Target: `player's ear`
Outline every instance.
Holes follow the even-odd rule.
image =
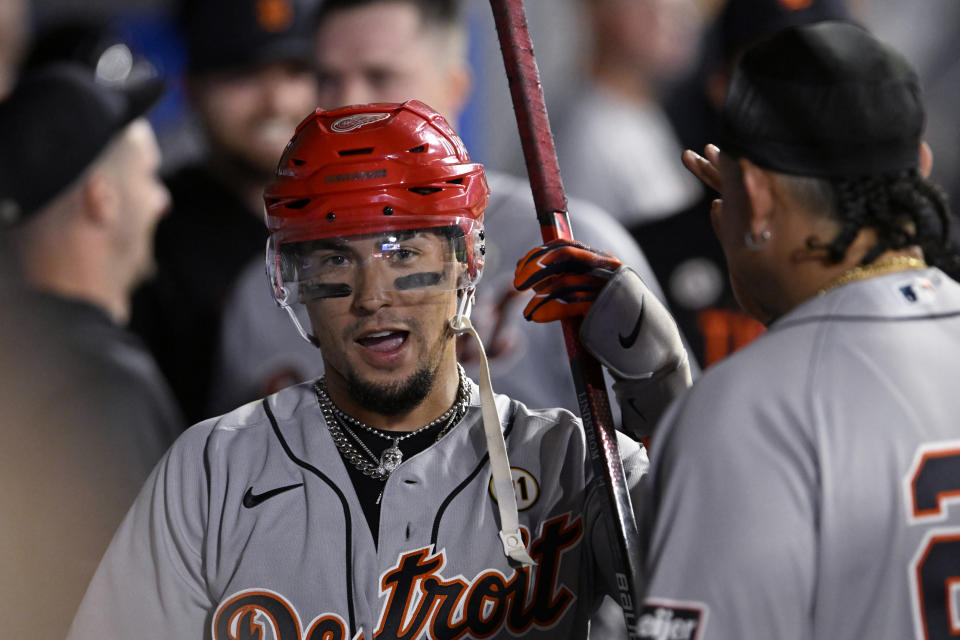
[[[933,153],[929,144],[925,140],[920,142],[919,153],[919,161],[918,172],[922,177],[927,178],[930,176],[933,165]]]
[[[107,172],[100,170],[94,170],[89,173],[82,186],[82,194],[85,219],[97,225],[108,225],[119,216],[121,207],[120,196],[116,186]]]
[[[770,173],[744,158],[739,158],[739,162],[743,184],[749,204],[750,224],[751,228],[756,227],[761,230],[769,228],[769,221],[773,214],[777,200],[774,180]]]

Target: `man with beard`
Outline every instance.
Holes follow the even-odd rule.
[[[167,181],[174,201],[171,215],[159,226],[156,242],[157,276],[136,296],[132,327],[144,337],[172,386],[190,422],[203,418],[223,302],[242,266],[262,251],[267,236],[262,223],[262,189],[270,178],[281,150],[302,117],[316,106],[316,82],[310,67],[312,48],[307,18],[311,8],[308,0],[193,0],[182,3],[181,20],[189,54],[187,90],[209,148],[202,162],[181,168]]]
[[[535,410],[505,396],[494,396],[485,366],[476,385],[457,363],[455,335],[473,333],[469,312],[486,253],[482,224],[488,193],[482,166],[472,162],[461,140],[438,113],[422,103],[413,101],[316,111],[299,126],[264,194],[269,231],[268,270],[272,292],[307,338],[319,345],[325,377],[296,385],[187,430],[162,461],[109,548],[74,623],[70,639],[199,637],[296,639],[506,637],[583,638],[602,596],[616,591],[601,481],[594,474],[581,423],[565,409]],[[642,300],[644,310],[629,348],[617,346],[616,371],[635,380],[631,402],[655,418],[674,390],[690,380],[686,357],[673,319],[633,272],[610,257],[589,254],[586,272],[572,293],[534,287],[541,294],[529,305],[532,315],[557,317],[585,312],[594,298],[600,314],[587,313],[582,334],[588,346],[624,329],[608,322],[604,300]],[[643,448],[628,438],[619,438],[628,483],[634,490],[647,465]],[[310,331],[300,325],[292,306],[305,305]]]

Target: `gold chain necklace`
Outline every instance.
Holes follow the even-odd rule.
[[[832,289],[853,282],[885,274],[901,271],[923,269],[928,267],[927,263],[921,258],[906,256],[894,256],[879,260],[867,265],[857,265],[826,284],[818,291],[818,295],[822,295]]]

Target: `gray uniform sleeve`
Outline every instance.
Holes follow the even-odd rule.
[[[668,411],[654,435],[649,489],[642,498],[648,525],[647,588],[639,627],[641,639],[665,638],[796,640],[812,637],[807,626],[814,575],[817,471],[796,410],[772,400],[762,387],[762,375],[738,376],[720,364]]]
[[[69,640],[138,638],[142,640],[209,637],[204,631],[211,602],[207,595],[202,571],[201,552],[208,494],[203,461],[204,447],[195,441],[203,436],[203,425],[198,425],[185,433],[154,469],[107,550],[81,604],[68,636]]]

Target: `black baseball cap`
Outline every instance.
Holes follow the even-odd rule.
[[[925,117],[918,77],[903,56],[859,26],[843,22],[826,22],[787,28],[749,49],[736,67],[721,114],[719,144],[726,153],[747,158],[761,166],[789,174],[828,178],[887,174],[916,167]]]
[[[135,84],[111,86],[97,81],[93,70],[79,63],[64,62],[26,71],[11,94],[0,105],[0,225],[10,226],[41,209],[80,177],[112,139],[134,120],[147,112],[163,93],[164,82],[159,78],[151,78]]]
[[[180,21],[188,52],[188,71],[195,75],[213,72],[229,72],[248,69],[275,62],[311,63],[313,54],[312,25],[317,0],[184,0],[180,12]]]
[[[117,21],[96,16],[70,15],[41,26],[33,38],[30,51],[20,69],[31,69],[65,61],[79,62],[94,70],[99,80],[111,84],[135,84],[159,75],[156,66],[123,37]]]

